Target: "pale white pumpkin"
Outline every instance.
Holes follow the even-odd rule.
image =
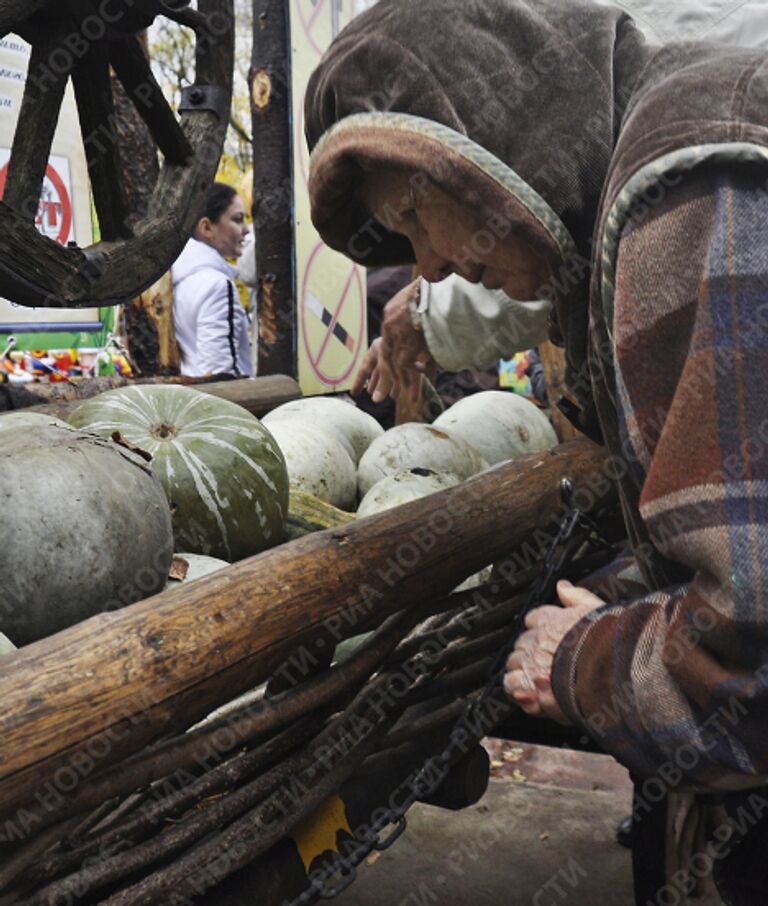
[[[163,488],[144,458],[110,441],[66,427],[52,425],[32,426],[17,422],[17,430],[3,430],[0,446],[0,495],[5,507],[0,525],[0,570],[2,599],[0,630],[16,645],[26,645],[106,610],[116,609],[162,591],[174,552],[171,515]]]
[[[461,481],[455,474],[427,469],[412,469],[401,471],[381,479],[368,491],[361,502],[356,517],[361,518],[383,512],[394,507],[416,500],[458,485]]]
[[[354,509],[356,496],[356,477],[355,466],[345,447],[331,434],[317,427],[311,427],[302,422],[279,419],[271,422],[269,429],[285,457],[290,485],[344,510]]]
[[[379,481],[368,491],[360,505],[357,514],[358,519],[375,515],[396,507],[431,495],[456,486],[462,482],[454,473],[438,472],[426,469],[412,469],[398,472]],[[466,579],[455,591],[468,591],[489,581],[491,570],[490,566]],[[349,653],[353,640],[349,640],[335,653],[338,659]]]
[[[309,397],[285,403],[264,417],[263,422],[269,428],[278,421],[288,420],[324,430],[331,434],[341,442],[356,465],[371,443],[384,434],[384,430],[374,418],[351,404],[335,398],[317,397]]]
[[[434,427],[443,429],[470,442],[490,464],[511,460],[526,454],[550,449],[558,443],[557,435],[544,413],[529,401],[515,393],[502,391],[485,391],[462,399],[437,418]]]
[[[435,426],[417,423],[408,423],[391,429],[372,444],[363,456],[358,467],[358,488],[361,499],[380,479],[403,470],[419,468],[453,473],[462,481],[487,468],[488,464],[474,447],[464,439]]]
[[[71,424],[109,438],[117,431],[125,440],[152,455],[152,467],[164,486],[172,510],[176,548],[235,562],[283,542],[288,508],[288,481],[285,463],[277,443],[256,417],[234,403],[184,386],[140,385],[109,391],[79,406],[70,417]]]

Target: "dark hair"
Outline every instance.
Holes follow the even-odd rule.
[[[235,189],[230,186],[220,182],[214,182],[208,190],[200,214],[199,219],[207,218],[214,223],[218,222],[221,217],[231,204],[237,193]]]

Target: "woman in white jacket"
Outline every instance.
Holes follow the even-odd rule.
[[[238,259],[242,253],[243,243],[249,232],[243,202],[234,189],[221,183],[214,183],[208,193],[195,231],[172,268],[174,324],[182,359],[181,371],[183,375],[199,377],[214,374],[230,374],[236,377],[253,375],[247,316],[239,300],[234,280],[238,272],[226,259]]]

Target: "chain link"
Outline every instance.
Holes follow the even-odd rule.
[[[561,481],[561,494],[565,515],[542,563],[542,570],[524,605],[514,619],[511,637],[499,652],[489,671],[488,681],[479,697],[472,701],[451,730],[449,742],[440,754],[429,758],[410,781],[408,794],[402,803],[383,812],[348,854],[337,859],[311,877],[309,888],[284,906],[311,906],[319,900],[333,900],[355,881],[359,865],[374,851],[387,850],[404,832],[407,825],[407,812],[415,802],[430,798],[444,783],[453,765],[467,750],[468,740],[478,742],[487,734],[479,715],[481,708],[501,689],[507,659],[523,630],[527,613],[544,603],[554,601],[556,584],[585,544],[611,553],[613,549],[603,538],[595,522],[573,505],[573,485],[567,478]],[[395,828],[382,840],[379,835],[392,824]],[[339,878],[334,886],[327,886],[335,878]]]

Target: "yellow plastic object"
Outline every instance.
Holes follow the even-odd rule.
[[[341,830],[353,835],[347,819],[344,802],[339,796],[335,794],[319,808],[296,827],[291,835],[296,845],[305,868],[308,873],[314,860],[326,852],[337,852],[337,835]]]

